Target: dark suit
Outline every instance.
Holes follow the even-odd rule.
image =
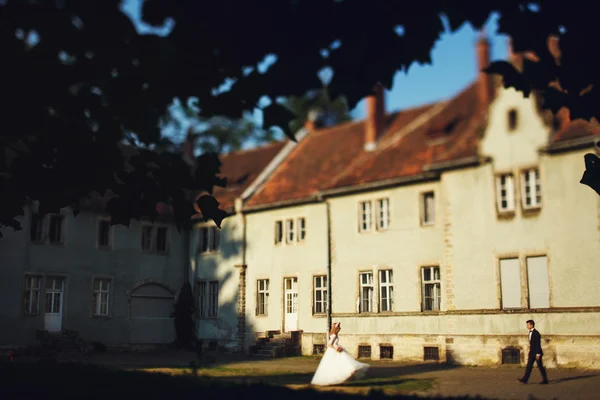
[[[541,345],[541,336],[539,332],[534,328],[531,332],[529,340],[530,342],[530,347],[528,356],[528,360],[525,373],[522,379],[523,382],[527,382],[530,376],[533,366],[534,362],[536,362],[542,376],[544,382],[548,382],[546,371],[543,365],[543,351]],[[539,355],[539,359],[535,358]]]

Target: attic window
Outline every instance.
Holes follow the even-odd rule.
[[[508,131],[512,131],[516,130],[518,122],[518,114],[516,109],[510,109],[507,115],[507,119]]]
[[[446,137],[452,134],[456,128],[460,121],[461,117],[460,116],[448,121],[444,121],[446,122],[440,124],[436,124],[431,127],[427,133],[428,139],[436,139]]]

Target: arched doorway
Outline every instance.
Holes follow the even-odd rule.
[[[174,320],[171,316],[173,309],[175,295],[172,290],[161,284],[156,282],[149,282],[138,285],[131,291],[130,298],[130,342],[138,344],[161,344],[172,343],[175,338]]]

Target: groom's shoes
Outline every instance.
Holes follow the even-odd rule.
[[[526,384],[527,382],[521,378],[520,378],[518,379],[517,380],[517,381],[523,384]]]

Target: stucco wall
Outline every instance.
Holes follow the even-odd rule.
[[[131,333],[129,298],[130,292],[137,284],[144,282],[161,284],[175,296],[183,282],[184,260],[182,240],[174,225],[169,227],[170,246],[166,255],[144,254],[141,249],[141,223],[133,220],[130,227],[113,226],[112,250],[101,250],[97,248],[97,231],[98,215],[85,212],[74,218],[70,211],[65,210],[65,240],[63,245],[32,244],[29,239],[29,227],[30,215],[27,209],[27,215],[22,221],[23,230],[15,233],[6,229],[4,239],[0,239],[0,261],[3,271],[3,278],[0,282],[0,290],[3,306],[0,310],[0,344],[35,344],[35,330],[44,328],[44,300],[43,289],[40,299],[40,314],[36,316],[25,316],[23,309],[23,285],[25,273],[62,276],[66,277],[62,328],[77,330],[86,342],[98,341],[107,344],[130,343]],[[112,307],[109,317],[92,317],[92,288],[94,275],[113,278]],[[171,318],[160,324],[164,341],[171,342],[175,336]]]
[[[198,243],[199,239],[198,228],[206,226],[215,226],[213,221],[196,225],[192,239],[191,251],[193,255],[191,266],[192,270],[191,275],[196,280],[215,281],[219,282],[218,314],[216,318],[206,318],[198,319],[197,333],[199,339],[217,340],[226,345],[235,345],[238,320],[238,303],[239,267],[243,262],[242,248],[243,232],[243,219],[241,214],[236,214],[224,219],[220,233],[219,251],[203,254],[198,251]]]
[[[325,332],[327,328],[327,321],[324,315],[312,315],[312,295],[313,275],[327,275],[327,229],[326,206],[322,203],[247,214],[247,238],[248,242],[247,253],[247,317],[248,321],[247,332],[260,332],[283,329],[283,279],[293,277],[298,277],[298,329],[310,332]],[[306,239],[300,243],[274,245],[274,225],[276,220],[300,217],[306,218]],[[270,279],[268,315],[256,315],[256,279]]]

